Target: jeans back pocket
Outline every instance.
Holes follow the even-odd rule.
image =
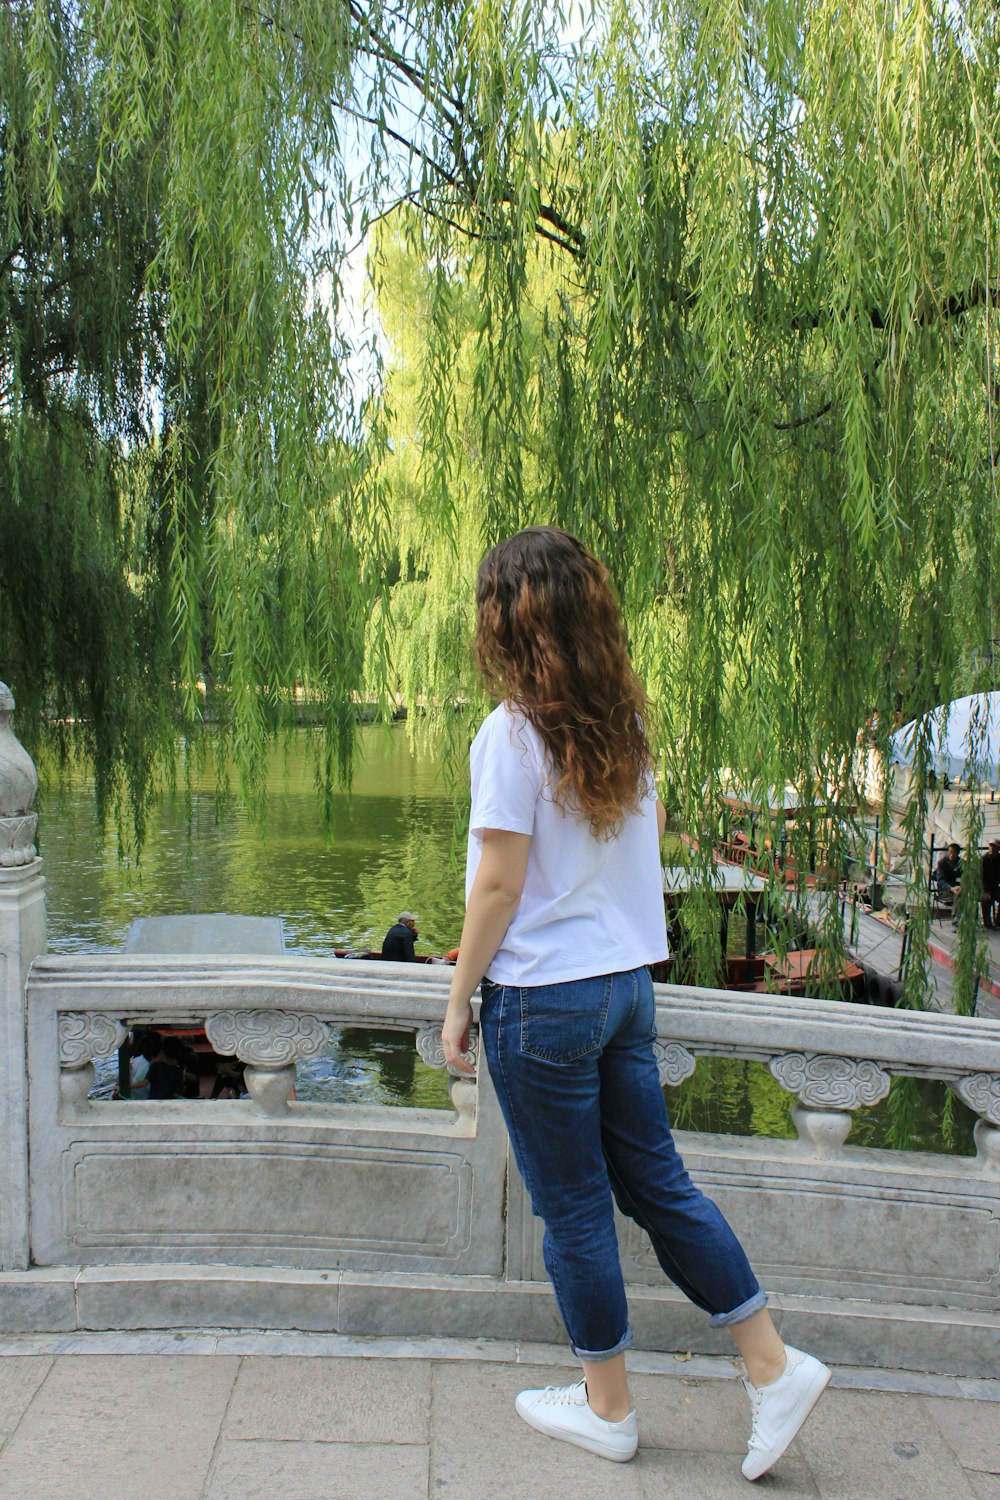
[[[521,987],[520,992],[521,1032],[521,1050],[524,1055],[553,1062],[569,1062],[601,1049],[612,991],[612,976],[608,975],[541,986]]]

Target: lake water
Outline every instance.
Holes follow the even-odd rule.
[[[300,729],[271,754],[267,779],[268,805],[265,818],[252,822],[238,801],[221,811],[208,772],[194,772],[189,791],[162,794],[151,809],[147,840],[138,868],[122,868],[113,831],[101,838],[94,818],[92,788],[78,775],[48,790],[41,799],[39,838],[48,880],[50,946],[57,951],[107,951],[121,948],[130,923],[139,916],[218,911],[282,917],[288,952],[326,954],[341,946],[377,947],[401,909],[413,910],[421,920],[418,952],[440,953],[458,944],[464,905],[464,846],[455,846],[455,803],[440,782],[431,756],[411,754],[404,726],[362,728],[352,794],[335,797],[330,828],[325,829],[313,771],[314,731]]]
[[[208,773],[193,773],[186,792],[164,793],[151,809],[146,843],[138,869],[121,864],[113,830],[101,836],[94,816],[93,789],[81,775],[71,775],[41,797],[39,840],[48,882],[49,944],[51,951],[120,951],[131,922],[141,916],[220,911],[282,918],[287,952],[324,955],[339,947],[380,947],[385,931],[403,908],[419,916],[418,952],[441,954],[458,944],[464,907],[464,835],[455,799],[443,784],[435,758],[412,751],[404,725],[362,728],[352,794],[335,797],[329,829],[325,829],[313,769],[314,731],[299,729],[271,754],[267,777],[268,811],[255,822],[237,802],[221,811]],[[324,1054],[298,1069],[297,1098],[450,1108],[446,1077],[422,1064],[408,1035],[344,1029]],[[666,1094],[675,1122],[690,1129],[794,1137],[790,1097],[760,1064],[734,1059],[701,1058],[694,1077]],[[912,1144],[942,1150],[940,1119],[946,1096],[942,1086],[920,1082]],[[857,1113],[850,1140],[854,1144],[885,1145],[890,1116],[885,1104]],[[971,1153],[973,1116],[956,1101],[956,1149]],[[110,1080],[114,1059],[101,1070]]]

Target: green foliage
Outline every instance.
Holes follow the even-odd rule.
[[[84,722],[106,788],[127,785],[137,808],[175,713],[220,720],[246,790],[259,789],[266,741],[292,714],[297,686],[316,701],[326,732],[321,781],[348,773],[357,693],[426,707],[461,745],[477,701],[467,647],[472,569],[484,546],[528,521],[553,520],[582,534],[609,563],[621,595],[636,660],[654,698],[662,774],[683,829],[717,827],[724,769],[761,795],[791,779],[807,804],[792,853],[804,871],[810,825],[829,824],[834,864],[848,839],[858,732],[867,722],[884,745],[890,726],[957,692],[992,686],[996,560],[999,22],[989,0],[877,7],[855,0],[760,0],[740,8],[681,0],[606,0],[581,12],[508,0],[464,4],[291,1],[255,6],[216,0],[23,0],[0,17],[2,427],[6,454],[0,525],[0,660],[20,700]],[[367,241],[376,321],[358,336],[375,379],[366,389],[340,319],[347,249]],[[908,837],[918,899],[928,757],[919,755]],[[58,609],[82,569],[89,583],[75,651],[63,642]],[[916,917],[907,996],[922,1001],[922,930]],[[19,507],[61,540],[34,552]],[[708,967],[715,931],[708,910],[693,924]],[[960,948],[968,992],[976,959],[971,932]],[[841,940],[832,899],[823,915],[831,952]],[[54,613],[33,633],[33,595]]]
[[[340,253],[330,226],[343,223],[346,195],[334,104],[348,86],[353,50],[346,23],[317,5],[296,21],[210,0],[180,4],[22,4],[4,7],[0,24],[0,213],[0,424],[5,459],[0,497],[0,662],[21,704],[20,730],[36,749],[47,717],[95,758],[102,811],[114,799],[131,812],[141,842],[144,799],[157,765],[167,762],[176,721],[220,723],[219,765],[232,747],[245,794],[260,798],[266,745],[304,694],[328,732],[318,771],[326,789],[349,772],[366,630],[384,574],[378,492],[367,480],[343,343],[330,320],[339,295]]]

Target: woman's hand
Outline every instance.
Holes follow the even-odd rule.
[[[473,1016],[471,1002],[467,1000],[463,1001],[450,997],[442,1029],[442,1039],[445,1061],[448,1066],[458,1072],[468,1075],[474,1075],[475,1069],[468,1053],[470,1028]]]

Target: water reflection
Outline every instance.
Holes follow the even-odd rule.
[[[120,862],[114,833],[101,836],[94,815],[92,786],[79,775],[47,790],[40,801],[40,848],[46,859],[50,949],[60,951],[120,951],[130,924],[136,917],[217,911],[282,918],[287,951],[329,956],[336,947],[377,947],[401,908],[413,909],[421,919],[417,952],[440,954],[457,944],[464,908],[464,868],[456,857],[456,806],[438,778],[436,761],[428,754],[412,755],[403,726],[362,728],[352,794],[334,797],[329,830],[323,827],[314,778],[315,732],[301,729],[271,752],[267,775],[268,815],[255,823],[237,802],[221,808],[208,773],[193,767],[188,791],[166,792],[151,807],[147,842],[138,868]],[[297,1070],[298,1099],[411,1104],[418,1107],[450,1109],[446,1077],[422,1064],[407,1034],[350,1031]],[[109,1097],[117,1078],[117,1059],[99,1064],[98,1091]]]
[[[764,1064],[738,1057],[698,1057],[694,1073],[679,1086],[664,1090],[672,1125],[677,1129],[734,1135],[794,1139],[797,1134],[792,1118],[793,1096],[781,1088]],[[907,1150],[974,1156],[976,1152],[973,1134],[977,1116],[949,1093],[945,1084],[933,1079],[913,1079],[915,1098],[912,1125],[908,1133]],[[875,1105],[854,1110],[847,1145],[889,1149],[892,1112],[888,1098]],[[951,1141],[946,1140],[943,1124],[946,1108],[952,1113]]]
[[[134,918],[183,912],[218,911],[282,917],[289,952],[328,954],[337,946],[377,946],[401,908],[415,910],[421,919],[418,952],[441,953],[457,944],[464,904],[463,871],[454,853],[455,803],[438,781],[432,757],[412,755],[402,726],[363,728],[352,796],[335,797],[329,831],[324,830],[313,772],[314,731],[296,730],[289,746],[272,750],[267,780],[268,812],[264,821],[252,822],[238,802],[221,811],[207,772],[193,771],[190,793],[164,793],[151,808],[147,842],[138,868],[120,863],[114,834],[100,836],[93,813],[92,789],[80,776],[47,790],[42,799],[39,839],[48,877],[50,947],[58,951],[106,951],[119,949]]]
[[[298,1064],[296,1094],[300,1101],[355,1102],[450,1110],[451,1106],[446,1073],[427,1067],[416,1051],[413,1033],[377,1031],[358,1028],[343,1028],[321,1055]]]

